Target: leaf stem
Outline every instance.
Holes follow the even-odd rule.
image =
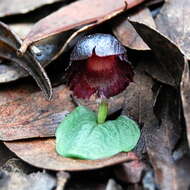
[[[97,119],[97,123],[99,124],[103,124],[105,121],[107,117],[108,111],[108,103],[106,101],[102,101],[99,105]]]

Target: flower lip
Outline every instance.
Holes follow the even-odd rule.
[[[71,54],[70,59],[71,61],[75,61],[84,60],[92,56],[93,52],[98,56],[102,57],[106,56],[117,55],[121,55],[126,53],[126,51],[125,49],[119,41],[113,36],[109,34],[96,33],[96,34],[89,35],[84,37],[80,40],[78,41],[73,50]]]

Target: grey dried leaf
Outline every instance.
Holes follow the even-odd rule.
[[[154,53],[156,57],[159,61],[161,66],[165,72],[163,75],[166,75],[170,76],[172,83],[169,85],[175,86],[179,86],[181,79],[183,69],[184,59],[183,53],[180,50],[175,44],[160,33],[156,30],[142,23],[138,22],[130,21],[131,23],[142,38],[151,49]],[[161,78],[160,81],[163,81],[164,78]],[[168,80],[164,82],[168,84]]]
[[[140,61],[134,71],[135,73],[134,78],[134,82],[129,84],[129,86],[127,87],[125,99],[125,103],[122,114],[126,115],[137,121],[142,128],[141,133],[141,137],[135,151],[140,155],[146,151],[145,146],[145,142],[146,128],[151,127],[149,126],[157,125],[158,122],[153,111],[154,99],[154,95],[152,89],[154,85],[154,82],[150,76],[149,76],[145,73],[144,62]]]
[[[153,108],[154,98],[152,90],[154,83],[152,79],[152,78],[147,75],[146,75],[143,63],[142,61],[138,63],[138,64],[134,71],[135,73],[134,78],[134,82],[130,83],[128,87],[127,88],[125,97],[126,97],[125,101],[125,105],[122,113],[132,118],[136,121],[142,126],[147,124],[149,120],[154,120],[155,118],[153,111]]]
[[[15,189],[24,190],[51,190],[56,187],[56,182],[55,178],[44,172],[30,173],[32,174],[27,175],[22,173],[16,172],[10,172],[0,171],[1,173],[0,186],[1,190],[17,190]]]
[[[184,67],[183,76],[182,74],[181,89],[181,96],[183,107],[184,114],[185,118],[187,134],[188,144],[189,142],[189,148],[190,146],[190,105],[189,107],[190,99],[190,77],[189,64],[187,60],[186,61]]]
[[[156,182],[162,190],[166,190],[170,189],[177,190],[186,182],[182,178],[180,183],[178,180],[179,177],[178,173],[178,169],[172,155],[173,155],[173,151],[180,138],[181,134],[181,129],[179,113],[180,113],[179,100],[179,95],[176,90],[171,87],[166,86],[161,89],[157,98],[155,106],[155,110],[157,117],[160,121],[160,125],[154,126],[149,126],[149,128],[146,128],[146,133],[145,138],[147,151],[152,165],[154,169]]]
[[[17,159],[15,155],[12,156],[15,156],[7,160],[5,164],[2,165],[2,167],[0,167],[0,169],[9,173],[12,172],[16,172],[28,174],[29,173],[34,172],[35,168],[30,165],[18,158]]]
[[[123,189],[119,184],[118,185],[114,179],[109,179],[106,187],[105,190],[123,190]]]
[[[158,30],[168,37],[170,39],[183,51],[184,55],[190,59],[190,29],[189,24],[190,26],[190,18],[189,20],[190,12],[190,1],[188,0],[170,0],[166,1],[161,10],[159,14],[156,18],[155,20]]]
[[[6,162],[6,161],[13,157],[14,155],[10,150],[9,152],[9,148],[8,150],[5,145],[1,142],[0,143],[0,169]]]
[[[25,70],[19,67],[14,63],[10,62],[1,62],[0,65],[0,83],[5,83],[17,80],[18,79],[28,75]]]
[[[10,29],[16,33],[20,38],[20,39],[24,39],[25,38],[27,34],[30,30],[33,25],[33,23],[29,23],[25,22],[27,23],[17,23],[9,24]]]
[[[13,62],[30,74],[36,81],[38,85],[42,90],[46,96],[47,98],[51,98],[52,94],[52,89],[51,84],[47,75],[45,71],[41,65],[40,64],[29,51],[22,57],[18,57],[17,53],[17,49],[20,45],[21,44],[21,40],[12,32],[8,26],[1,22],[0,23],[0,58],[9,60]]]
[[[70,30],[65,32],[57,34],[41,40],[35,43],[31,46],[31,50],[35,57],[40,63],[44,68],[59,56],[67,49],[64,48],[63,50],[63,48],[65,44],[69,38],[76,30]],[[37,50],[35,53],[35,49],[37,48]]]
[[[70,177],[70,174],[66,172],[62,171],[58,172],[57,173],[57,186],[55,190],[64,190],[65,188],[65,186]]]
[[[38,1],[30,0],[24,1],[26,0],[1,0],[0,3],[0,17],[8,16],[18,14],[23,14],[29,12],[38,8],[45,5],[54,3],[59,1],[61,0],[42,0]]]
[[[44,39],[37,42],[32,45],[30,49],[34,56],[40,63],[43,67],[45,67],[58,57],[61,54],[66,50],[67,50],[67,48],[63,48],[67,42],[69,38],[76,30],[70,30],[65,32],[64,32]],[[19,23],[15,24],[11,24],[9,25],[12,30],[13,31],[22,39],[23,39],[27,36],[26,35],[30,30],[33,25],[33,23]],[[10,79],[10,81],[23,77],[28,75],[24,75],[20,74],[14,79]],[[70,45],[70,43],[67,44]],[[8,79],[7,82],[9,82]]]
[[[142,9],[137,12],[133,13],[133,14],[116,21],[116,25],[115,23],[112,28],[113,32],[123,45],[132,49],[139,50],[151,50],[139,35],[136,31],[132,25],[128,20],[128,17],[130,20],[142,22],[143,23],[154,28],[156,28],[155,23],[152,16],[150,10],[147,8],[143,8],[145,9]]]
[[[170,73],[166,72],[165,68],[162,66],[161,62],[156,59],[154,54],[151,52],[146,52],[146,56],[144,53],[144,57],[146,57],[146,60],[148,59],[152,61],[145,61],[144,60],[143,65],[144,67],[147,74],[148,74],[154,79],[161,82],[162,83],[163,83],[173,86],[175,85],[174,82],[173,78],[171,77]]]

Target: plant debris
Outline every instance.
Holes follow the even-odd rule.
[[[190,113],[189,109],[190,99],[190,76],[189,67],[190,55],[189,30],[190,4],[189,0],[104,0],[74,0],[70,1],[50,0],[35,1],[29,0],[0,0],[0,7],[0,146],[0,189],[25,189],[34,190],[38,189],[75,190],[81,189],[86,190],[140,190],[144,189],[153,190],[188,190],[190,186],[190,150]],[[90,111],[90,115],[94,118],[93,122],[98,125],[104,125],[108,122],[116,122],[118,118],[124,117],[133,120],[140,127],[141,135],[135,148],[127,153],[114,149],[121,138],[117,140],[116,135],[106,132],[102,142],[90,139],[96,132],[94,128],[88,136],[66,137],[62,133],[60,139],[64,137],[68,143],[74,144],[74,139],[83,139],[77,146],[68,148],[72,150],[80,146],[78,153],[82,152],[81,147],[92,143],[93,149],[85,151],[95,153],[90,157],[95,160],[68,158],[59,155],[56,151],[56,131],[61,122],[65,122],[76,110],[78,106]],[[101,68],[105,71],[105,67],[113,63],[118,57],[131,72],[127,73],[120,67],[118,78],[123,77],[131,80],[121,88],[121,82],[106,90],[97,90],[97,86],[105,87],[113,83],[116,79],[110,75],[106,83],[101,81],[101,85],[97,85],[97,74],[87,81],[97,91],[92,93],[83,89],[88,86],[80,80],[90,72],[86,69],[87,61],[91,69],[102,60]],[[100,49],[93,43],[88,49],[83,42],[84,50],[90,49],[90,53],[76,48],[77,44],[87,36],[94,36],[98,33],[105,36],[111,36],[118,42],[120,49],[111,48],[112,54],[103,48],[112,46],[106,40],[101,42]],[[74,125],[63,127],[69,130],[76,129],[72,134],[79,134],[77,126],[88,119],[89,113],[85,113],[85,117],[76,117]],[[113,144],[108,148],[115,153],[108,155],[105,150],[101,156],[96,153],[96,147],[106,144]],[[118,125],[118,129],[114,134],[120,134],[124,140],[124,144],[127,143],[128,134],[121,130],[122,125]],[[32,79],[33,77],[40,88],[40,90]],[[44,93],[48,99],[43,98]],[[105,76],[106,72],[100,75]],[[79,158],[83,158],[80,154]]]

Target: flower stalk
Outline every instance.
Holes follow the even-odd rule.
[[[99,124],[103,124],[105,121],[107,117],[108,113],[108,103],[106,101],[102,101],[99,105],[97,117],[97,123]]]

